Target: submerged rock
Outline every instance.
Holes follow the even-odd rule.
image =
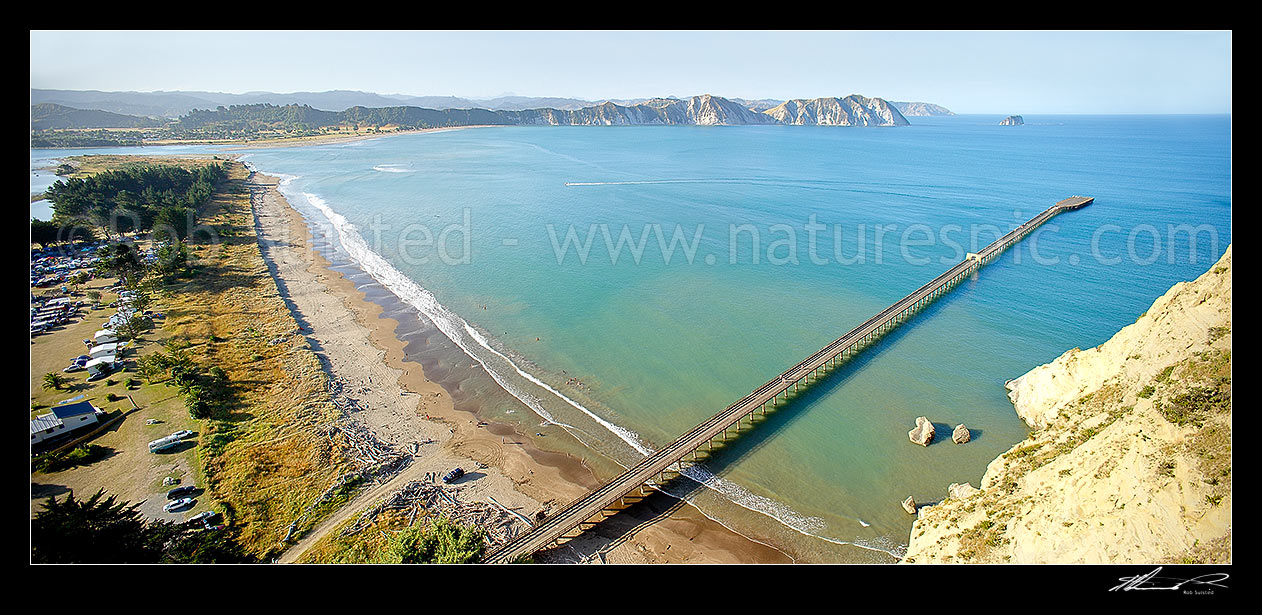
[[[922,416],[916,419],[916,427],[908,432],[909,438],[911,442],[923,446],[927,446],[933,441],[935,434],[935,429],[932,423],[926,417]]]
[[[954,429],[952,435],[952,440],[957,444],[961,444],[969,442],[971,439],[971,434],[964,424],[959,424]]]

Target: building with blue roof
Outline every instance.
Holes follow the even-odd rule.
[[[49,439],[54,438],[66,433],[94,425],[98,423],[98,409],[86,400],[71,404],[67,404],[53,407],[49,413],[40,415],[30,421],[31,427],[31,445],[35,445]]]

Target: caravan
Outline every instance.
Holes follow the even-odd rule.
[[[118,343],[114,342],[97,345],[91,348],[88,354],[90,358],[96,358],[116,355],[120,347]]]
[[[87,381],[94,381],[103,378],[113,372],[118,365],[114,354],[111,354],[93,358],[84,365],[89,374]]]

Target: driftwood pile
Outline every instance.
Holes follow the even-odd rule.
[[[352,417],[352,413],[366,409],[362,402],[345,394],[346,388],[341,379],[333,379],[328,386],[334,405],[340,409],[343,415],[341,420],[325,428],[325,434],[336,447],[340,447],[346,457],[357,464],[364,479],[385,482],[391,476],[405,468],[411,463],[415,449],[411,454],[400,451],[390,444],[379,439],[373,431]]]
[[[462,525],[479,527],[485,531],[485,542],[492,547],[507,542],[528,526],[520,515],[516,515],[503,507],[481,502],[463,502],[458,499],[460,488],[449,488],[439,484],[418,480],[412,481],[364,513],[340,533],[344,536],[351,536],[374,526],[379,516],[386,511],[398,511],[407,515],[409,528],[421,513],[442,516]]]
[[[332,379],[328,387],[334,405],[342,411],[341,419],[323,428],[323,433],[330,441],[334,449],[339,450],[358,466],[356,470],[341,476],[327,489],[302,511],[300,516],[289,525],[282,543],[289,542],[296,530],[308,517],[313,509],[335,496],[339,489],[353,480],[362,479],[366,481],[373,480],[383,484],[392,476],[407,467],[413,461],[413,455],[396,450],[392,445],[379,439],[370,429],[352,417],[352,413],[366,409],[361,401],[345,396],[345,387],[341,379]]]

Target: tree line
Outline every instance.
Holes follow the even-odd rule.
[[[46,190],[46,197],[53,206],[53,226],[78,223],[102,229],[107,235],[134,232],[159,231],[170,239],[184,240],[195,226],[197,213],[210,199],[217,184],[227,178],[227,169],[221,162],[191,170],[169,165],[139,165],[123,169],[105,171],[89,177],[59,180]]]

